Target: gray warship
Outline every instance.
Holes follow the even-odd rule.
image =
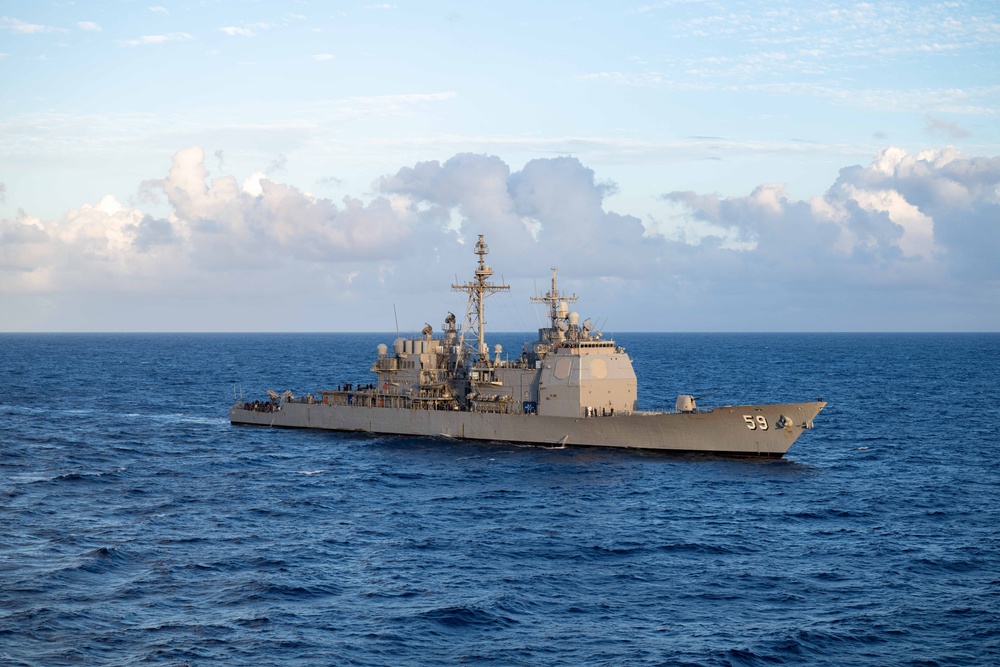
[[[231,424],[528,443],[537,445],[610,447],[754,457],[781,458],[826,405],[821,399],[813,402],[731,406],[698,409],[694,395],[680,394],[672,411],[638,411],[637,379],[628,353],[568,307],[579,297],[560,293],[554,267],[549,292],[530,299],[548,306],[549,326],[539,329],[537,340],[525,343],[517,359],[501,359],[502,347],[495,345],[492,358],[486,342],[485,300],[510,286],[490,282],[494,272],[485,262],[489,249],[481,234],[475,247],[478,263],[473,280],[451,288],[468,294],[465,324],[458,327],[455,316],[449,312],[438,336],[429,324],[418,338],[397,338],[391,348],[381,343],[371,369],[378,381],[360,387],[348,384],[298,397],[291,392],[268,391],[268,399],[249,402],[238,396],[230,411]]]

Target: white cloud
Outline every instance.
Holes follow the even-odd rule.
[[[63,33],[68,32],[64,29],[38,24],[33,24],[22,21],[18,19],[4,16],[0,18],[0,29],[6,30],[14,34],[34,34],[58,32]]]
[[[263,172],[255,172],[242,183],[242,191],[254,197],[256,197],[263,194],[263,187],[261,184],[262,181],[267,179],[268,175]]]
[[[974,77],[963,80],[934,74],[956,66],[967,72],[980,70],[1000,42],[1000,17],[995,4],[946,2],[903,5],[896,3],[802,3],[763,8],[729,3],[685,2],[646,6],[647,19],[663,21],[662,46],[638,42],[629,68],[622,60],[614,67],[577,76],[576,80],[680,92],[763,93],[785,97],[815,97],[840,105],[885,112],[993,115],[1000,113],[997,87]],[[902,77],[885,74],[899,68],[921,75]],[[687,44],[696,37],[697,48],[678,50],[670,45]]]
[[[48,221],[27,214],[0,222],[0,294],[165,294],[227,301],[251,285],[253,294],[278,298],[291,283],[342,304],[355,326],[373,328],[359,314],[389,294],[412,295],[403,310],[421,306],[415,295],[441,292],[441,280],[450,281],[477,234],[485,234],[499,272],[523,286],[557,264],[567,287],[587,294],[630,328],[674,329],[665,313],[703,317],[692,321],[746,329],[831,328],[851,313],[854,323],[896,306],[901,292],[917,296],[908,320],[933,329],[935,307],[962,308],[967,326],[996,327],[999,315],[983,307],[1000,288],[1000,158],[966,157],[948,147],[917,153],[892,148],[881,151],[868,166],[846,167],[826,193],[801,201],[790,196],[781,184],[762,184],[745,196],[723,197],[684,191],[663,195],[709,232],[694,242],[666,236],[634,217],[607,210],[605,199],[615,188],[574,157],[534,159],[515,172],[499,157],[465,153],[446,160],[420,162],[379,179],[368,202],[348,196],[338,203],[273,180],[274,163],[240,182],[232,175],[209,180],[204,151],[196,146],[176,152],[166,177],[143,182],[144,195],[159,193],[170,214],[157,218],[108,196]],[[810,327],[796,318],[811,312]],[[741,298],[758,305],[745,311]],[[728,311],[730,320],[711,319]]]
[[[59,221],[47,221],[25,214],[15,221],[0,220],[0,292],[17,292],[44,293],[81,288],[116,290],[136,284],[120,280],[136,278],[139,273],[156,274],[159,267],[151,266],[149,262],[134,262],[135,250],[133,243],[140,231],[145,217],[141,211],[125,208],[111,196],[106,196],[95,205],[85,205],[70,211]]]
[[[759,275],[789,266],[789,257],[808,257],[808,270],[844,282],[862,277],[873,284],[906,282],[926,289],[943,277],[955,279],[973,273],[992,281],[1000,281],[1000,266],[993,256],[1000,243],[1000,158],[965,158],[953,149],[930,150],[914,155],[898,147],[882,150],[868,167],[842,168],[840,177],[824,195],[800,202],[787,197],[780,186],[762,186],[746,197],[705,196],[690,192],[672,192],[664,197],[685,205],[692,217],[724,229],[734,229],[754,241],[754,261],[763,262],[754,272]],[[782,278],[787,281],[807,279],[804,269],[802,274],[789,273]]]
[[[256,35],[250,28],[228,26],[219,28],[220,31],[230,36],[237,36],[250,37]]]
[[[195,40],[194,36],[187,33],[180,32],[178,33],[170,33],[159,35],[150,35],[131,40],[120,40],[119,44],[131,47],[149,45],[157,45],[172,42],[182,42]]]
[[[910,203],[896,190],[868,190],[860,189],[850,184],[843,184],[842,188],[848,202],[853,202],[873,216],[884,215],[898,227],[899,233],[895,243],[904,258],[932,258],[936,250],[933,231],[933,219],[921,212],[917,207]],[[845,219],[844,211],[836,213],[834,219]]]
[[[240,27],[230,26],[219,28],[220,31],[230,36],[252,37],[257,35],[259,31],[270,29],[273,24],[261,22],[261,23],[246,24]]]
[[[368,203],[346,197],[341,205],[305,194],[292,186],[278,184],[257,173],[241,189],[232,176],[208,181],[201,148],[179,150],[166,178],[144,182],[143,190],[164,194],[172,212],[166,218],[155,218],[106,196],[95,205],[85,205],[68,212],[59,220],[44,220],[28,215],[0,222],[0,294],[169,294],[173,296],[218,293],[218,278],[234,271],[247,274],[240,280],[262,280],[255,290],[271,293],[292,275],[322,281],[340,261],[365,261],[389,256],[408,238],[407,210],[395,208],[389,199],[381,196]],[[229,282],[223,289],[240,289],[244,282]]]
[[[90,32],[100,32],[102,29],[97,23],[88,21],[77,22],[77,26],[82,30]]]
[[[317,61],[326,61],[331,60],[335,57],[331,54],[323,53],[325,54],[316,54],[310,57]]]
[[[150,12],[156,13],[169,14],[168,8],[161,6],[150,6],[148,8]]]

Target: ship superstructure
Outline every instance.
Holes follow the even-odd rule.
[[[726,406],[700,411],[691,395],[681,394],[672,412],[637,412],[637,378],[628,354],[568,307],[579,298],[559,292],[556,267],[552,268],[551,289],[531,299],[548,307],[548,326],[539,329],[537,339],[525,343],[517,359],[503,359],[500,345],[494,347],[492,358],[486,342],[486,298],[510,288],[506,284],[492,282],[493,270],[486,262],[488,247],[481,234],[474,248],[479,261],[472,280],[451,287],[468,295],[465,324],[458,327],[454,313],[446,316],[439,336],[429,324],[418,338],[396,338],[391,348],[380,344],[371,369],[378,381],[361,387],[343,385],[298,399],[290,393],[270,392],[270,401],[250,403],[240,400],[230,409],[231,423],[536,443],[623,447],[781,457],[825,405],[822,401],[775,405]]]

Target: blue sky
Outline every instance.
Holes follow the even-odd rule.
[[[712,331],[999,330],[1000,313],[1000,7],[989,2],[904,2],[393,3],[233,2],[0,2],[0,251],[0,330],[392,330],[391,303],[414,330],[464,306],[447,286],[472,268],[470,240],[486,232],[493,264],[515,288],[494,309],[489,325],[506,331],[535,327],[537,316],[527,298],[558,264],[563,284],[580,294],[584,316],[608,317],[617,330]]]

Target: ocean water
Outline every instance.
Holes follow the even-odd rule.
[[[619,334],[640,375],[640,408],[672,406],[677,393],[708,394],[701,406],[819,398],[831,403],[782,461],[761,461],[661,454],[234,427],[226,420],[236,381],[249,399],[267,390],[315,391],[344,381],[367,382],[375,346],[395,335],[38,335],[0,335],[0,665],[996,665],[1000,656],[1000,335],[816,334]],[[524,336],[505,334],[491,340],[517,351]]]

